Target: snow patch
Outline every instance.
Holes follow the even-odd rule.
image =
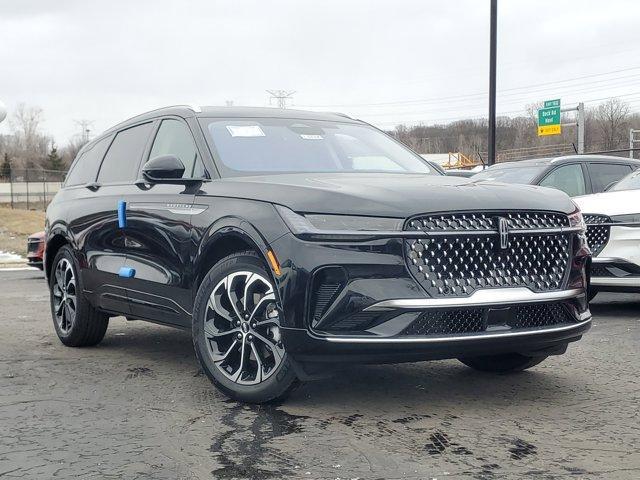
[[[0,264],[5,263],[22,263],[26,261],[23,257],[14,253],[9,252],[5,252],[0,250]]]

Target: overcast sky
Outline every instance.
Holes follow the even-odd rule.
[[[266,89],[294,90],[293,107],[342,111],[388,129],[399,123],[446,123],[456,119],[487,115],[489,0],[392,0],[384,1],[360,0],[271,1],[265,0],[172,1],[0,0],[0,99],[12,110],[19,101],[44,109],[44,129],[63,145],[79,130],[74,120],[91,119],[95,134],[132,115],[161,106],[183,103],[206,105],[270,105]],[[640,2],[619,0],[598,1],[574,0],[541,1],[500,0],[498,24],[498,113],[516,115],[532,102],[561,97],[564,107],[583,99],[589,107],[605,97],[618,96],[640,111]],[[0,134],[9,132],[7,121],[0,124]]]

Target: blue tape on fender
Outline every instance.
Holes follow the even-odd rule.
[[[126,202],[122,200],[121,200],[119,201],[118,202],[118,206],[117,208],[118,212],[118,227],[122,229],[126,227]]]
[[[135,273],[136,273],[135,269],[128,267],[122,266],[124,267],[121,267],[118,274],[120,277],[127,278],[131,278],[135,277]]]

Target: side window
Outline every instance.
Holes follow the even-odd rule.
[[[65,183],[65,187],[88,184],[95,181],[98,169],[111,140],[111,136],[101,139],[89,148],[85,150],[74,164],[71,170],[68,174]]]
[[[593,193],[603,192],[607,186],[614,182],[616,182],[632,171],[631,167],[627,165],[621,164],[593,163],[589,163],[588,167],[590,173],[593,189]]]
[[[577,164],[570,164],[555,169],[542,180],[539,184],[542,186],[555,188],[565,192],[570,196],[584,195],[586,192],[585,181],[581,165]]]
[[[101,183],[122,182],[134,181],[136,175],[139,162],[143,154],[153,124],[149,122],[119,132],[114,139],[101,165],[97,181]]]
[[[159,129],[154,141],[149,157],[151,159],[162,155],[173,154],[181,160],[185,167],[183,178],[200,178],[205,176],[203,165],[201,161],[191,133],[186,124],[181,121],[173,119],[167,119],[162,121]]]

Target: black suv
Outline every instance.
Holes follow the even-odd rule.
[[[590,326],[585,268],[590,259],[581,213],[567,195],[557,190],[499,184],[479,184],[437,173],[422,158],[373,127],[342,115],[277,109],[171,107],[137,116],[105,132],[83,148],[47,212],[45,268],[51,292],[51,309],[56,332],[66,346],[96,345],[104,337],[109,317],[121,315],[192,330],[196,356],[213,383],[232,398],[261,403],[283,397],[301,380],[319,377],[340,365],[357,362],[398,362],[455,357],[475,369],[500,372],[522,370],[565,351],[568,343],[579,339]]]

